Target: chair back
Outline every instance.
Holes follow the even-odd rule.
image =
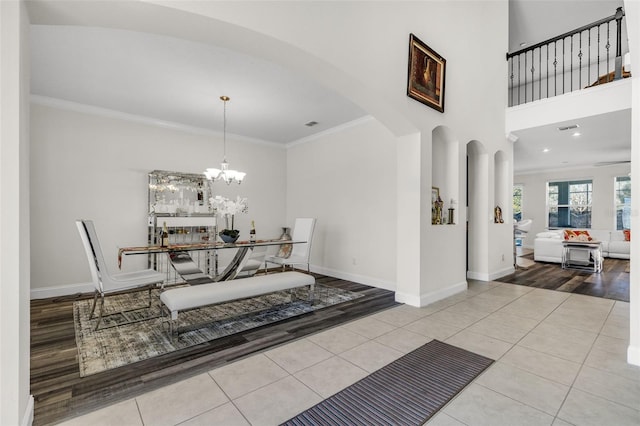
[[[306,243],[294,244],[290,258],[303,259],[307,264],[309,261],[312,241],[316,220],[315,218],[296,218],[293,231],[292,238],[293,241],[306,241]]]
[[[92,220],[76,220],[76,224],[86,253],[93,282],[96,289],[102,293],[106,290],[104,287],[105,281],[108,288],[110,280],[103,255],[97,236]]]
[[[527,233],[531,230],[532,224],[532,219],[525,219],[518,222],[516,224],[516,230],[520,232]]]

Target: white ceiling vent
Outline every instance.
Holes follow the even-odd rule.
[[[565,131],[573,129],[576,129],[580,126],[576,124],[572,124],[574,125],[564,126],[558,127],[558,130],[561,131]]]

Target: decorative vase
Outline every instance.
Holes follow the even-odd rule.
[[[225,230],[220,231],[219,235],[223,242],[228,244],[231,243],[235,243],[239,237],[239,230],[223,229]]]
[[[284,258],[289,258],[291,254],[293,246],[292,244],[282,244],[278,252],[277,257]],[[280,240],[288,241],[292,240],[290,233],[290,228],[286,227],[283,227],[283,232],[281,236],[280,235]]]

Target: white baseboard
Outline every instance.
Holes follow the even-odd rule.
[[[472,271],[467,271],[467,278],[470,279],[478,280],[483,281],[489,281],[489,274],[487,273],[483,273]]]
[[[21,424],[21,426],[30,426],[33,424],[34,416],[34,399],[33,395],[30,395],[29,398],[23,417]]]
[[[71,284],[67,285],[38,288],[31,289],[31,295],[30,293],[31,300],[72,295],[78,293],[93,293],[94,289],[94,285],[91,283],[80,283],[76,284]]]
[[[489,275],[489,280],[487,281],[492,281],[515,272],[515,268],[512,266],[507,267],[507,268],[494,272]]]
[[[636,346],[629,345],[627,352],[627,362],[630,364],[640,366],[640,347]]]
[[[463,281],[449,286],[445,288],[432,292],[418,296],[405,293],[397,292],[395,298],[397,302],[417,307],[423,307],[466,290],[468,286],[467,282]]]
[[[314,272],[338,278],[347,280],[366,285],[391,291],[395,291],[396,286],[395,282],[391,282],[366,276],[348,273],[327,268],[318,267],[311,265],[310,270]],[[31,289],[31,300],[65,296],[80,293],[93,293],[94,287],[92,283],[79,283],[59,286],[46,287]]]
[[[467,279],[473,279],[483,281],[492,281],[515,272],[514,266],[510,266],[504,269],[490,273],[483,273],[471,271],[467,271]]]
[[[421,296],[421,302],[420,306],[426,306],[433,303],[444,299],[466,290],[468,289],[468,284],[466,280],[461,282],[451,285],[447,287]]]
[[[324,268],[311,265],[309,269],[313,272],[354,282],[391,291],[395,291],[396,287],[396,283],[366,276],[340,271],[328,268]]]
[[[409,306],[420,307],[420,303],[421,299],[420,296],[416,295],[399,292],[395,292],[395,301],[399,303],[403,303],[409,305]]]

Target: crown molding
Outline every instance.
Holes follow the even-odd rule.
[[[30,101],[35,104],[91,115],[122,120],[157,127],[199,135],[211,137],[223,138],[223,133],[216,131],[210,129],[187,125],[180,123],[155,119],[150,117],[127,113],[120,111],[99,107],[89,105],[45,96],[30,94]],[[227,133],[227,137],[230,137],[237,141],[241,141],[254,144],[265,145],[276,148],[285,149],[286,145],[281,143],[257,139],[239,135]]]

